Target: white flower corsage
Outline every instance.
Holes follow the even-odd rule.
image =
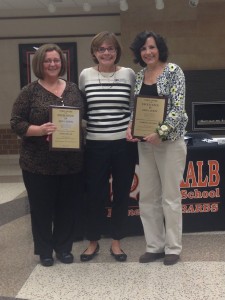
[[[156,127],[156,132],[162,140],[162,141],[166,140],[168,135],[170,131],[170,127],[166,124],[159,124],[157,128]]]

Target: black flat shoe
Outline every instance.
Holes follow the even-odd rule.
[[[82,262],[86,262],[91,260],[98,254],[100,247],[98,243],[97,244],[95,251],[91,254],[85,254],[85,252],[87,249],[80,255],[80,259]]]
[[[54,263],[54,261],[52,257],[50,256],[48,257],[40,255],[40,261],[42,266],[48,267],[53,265]]]
[[[110,253],[115,259],[116,260],[120,262],[122,262],[126,261],[127,257],[127,256],[122,249],[120,250],[124,253],[119,254],[115,254],[112,250],[112,248],[110,248]]]
[[[74,258],[72,254],[69,252],[64,252],[60,253],[56,253],[56,258],[60,261],[65,264],[69,264],[73,262]]]

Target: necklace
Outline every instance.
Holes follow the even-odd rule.
[[[55,84],[51,85],[46,84],[46,83],[41,80],[39,80],[40,85],[43,87],[44,87],[44,89],[48,90],[48,91],[56,96],[57,96],[57,102],[60,101],[62,107],[63,105],[64,107],[64,102],[63,97],[57,95],[62,91],[58,90],[59,86],[59,82],[57,79],[57,82]]]
[[[39,80],[39,82],[45,89],[54,94],[57,96],[58,96],[58,92],[60,92],[59,90],[60,84],[58,79],[54,84],[50,84],[45,82],[41,80]]]
[[[98,79],[99,83],[103,89],[112,88],[112,87],[116,80],[116,67],[115,65],[115,69],[113,73],[109,73],[110,75],[106,76],[108,75],[104,75],[100,72],[99,68],[99,64],[98,67]],[[100,78],[100,74],[103,79],[103,81],[105,82],[104,84]],[[110,85],[109,87],[107,86]]]

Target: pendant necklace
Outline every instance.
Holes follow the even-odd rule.
[[[54,94],[57,98],[57,104],[59,100],[61,104],[61,106],[64,106],[64,102],[63,97],[56,95],[58,94],[58,90],[57,86],[59,85],[58,82],[58,80],[54,88],[47,86],[45,83],[40,80],[39,81],[40,85],[43,87],[52,94]]]
[[[51,85],[48,84],[41,80],[39,80],[39,82],[42,86],[43,87],[50,92],[56,95],[57,97],[59,85],[59,81],[57,79],[57,82],[55,84]]]
[[[103,89],[112,88],[112,87],[116,80],[116,67],[115,65],[115,69],[113,73],[108,73],[111,75],[106,76],[101,73],[99,69],[99,64],[98,67],[98,79],[99,83]],[[104,81],[105,83],[102,82],[100,78],[100,74],[104,79]],[[105,85],[110,85],[112,86],[107,86]]]

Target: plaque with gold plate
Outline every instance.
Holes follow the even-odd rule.
[[[50,146],[50,150],[55,151],[76,151],[81,150],[81,125],[80,108],[69,106],[50,106],[49,111],[50,109],[50,122],[54,123],[57,128],[49,137]]]
[[[132,137],[142,139],[148,135],[155,132],[158,125],[164,121],[166,113],[167,105],[167,97],[155,96],[137,95],[135,98],[134,113],[132,125]]]

